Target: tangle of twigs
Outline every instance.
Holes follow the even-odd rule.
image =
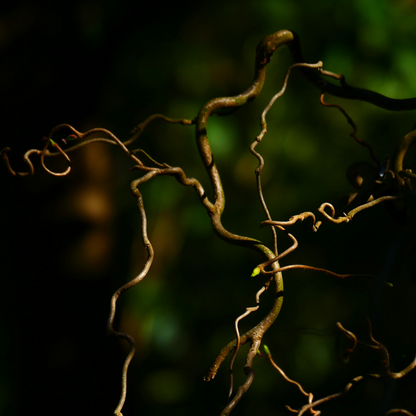
[[[44,141],[42,149],[31,149],[24,154],[23,159],[28,171],[18,172],[12,168],[8,155],[10,148],[6,147],[0,153],[10,174],[17,176],[33,175],[35,170],[31,155],[40,156],[40,165],[51,175],[60,177],[68,175],[71,170],[71,160],[68,154],[88,144],[99,142],[117,146],[133,164],[142,175],[131,183],[131,191],[136,199],[141,219],[141,235],[147,258],[139,274],[114,292],[111,298],[107,329],[108,335],[125,340],[129,343],[130,349],[123,366],[121,381],[121,397],[113,414],[120,416],[126,399],[128,368],[135,352],[135,342],[131,335],[114,330],[117,301],[121,294],[134,286],[148,275],[154,258],[154,251],[147,234],[147,218],[142,195],[139,189],[142,184],[158,176],[173,176],[181,185],[193,188],[206,211],[215,233],[227,243],[247,247],[259,253],[264,261],[254,269],[252,276],[265,275],[267,279],[256,293],[256,306],[250,307],[235,319],[234,327],[236,338],[222,348],[204,380],[209,381],[213,379],[225,358],[233,352],[230,362],[230,377],[229,402],[221,412],[222,416],[228,416],[250,387],[254,379],[253,361],[258,352],[265,334],[279,315],[283,301],[283,279],[282,272],[294,269],[309,270],[327,274],[340,279],[359,277],[379,280],[379,276],[362,274],[339,274],[332,271],[307,265],[295,264],[280,266],[279,261],[288,257],[299,245],[296,237],[285,229],[299,221],[308,220],[314,233],[318,231],[323,222],[338,224],[350,222],[356,214],[382,203],[391,203],[405,200],[405,194],[412,189],[412,181],[416,176],[411,170],[403,167],[404,158],[408,150],[416,141],[416,130],[405,136],[400,142],[392,158],[391,171],[389,157],[383,165],[375,154],[372,146],[357,136],[358,127],[340,104],[329,104],[324,101],[324,93],[343,98],[362,100],[391,111],[416,109],[416,99],[397,100],[388,98],[374,92],[352,87],[347,84],[343,75],[324,70],[321,60],[315,64],[306,64],[301,53],[299,39],[293,32],[282,30],[264,38],[257,47],[255,61],[255,75],[253,81],[245,91],[236,96],[215,98],[204,104],[193,119],[173,119],[160,114],[153,114],[136,126],[127,140],[122,141],[106,128],[95,128],[83,133],[68,124],[61,124],[52,129]],[[326,201],[317,210],[323,220],[317,221],[314,213],[308,211],[291,217],[288,221],[273,220],[263,193],[261,176],[265,166],[264,158],[256,149],[267,133],[266,116],[275,102],[285,93],[291,71],[296,68],[313,84],[321,90],[320,101],[323,106],[337,108],[345,117],[354,130],[350,135],[358,143],[368,149],[372,160],[377,166],[378,178],[370,167],[365,178],[358,184],[358,192],[346,213],[337,217],[335,207]],[[222,214],[225,208],[225,197],[218,168],[215,163],[207,131],[208,120],[212,116],[236,109],[256,98],[261,93],[266,77],[266,69],[275,50],[284,45],[288,45],[294,62],[287,70],[281,90],[274,95],[262,112],[260,119],[260,132],[251,145],[249,150],[259,161],[255,171],[258,196],[266,218],[261,224],[271,226],[273,250],[256,238],[237,235],[222,225]],[[187,177],[182,168],[158,162],[143,149],[130,149],[131,145],[137,141],[146,127],[155,120],[187,126],[194,125],[197,148],[213,189],[214,197],[210,200],[198,179]],[[268,347],[263,347],[271,364],[287,382],[296,385],[302,395],[308,397],[308,403],[299,410],[287,409],[300,415],[308,411],[313,415],[318,416],[322,411],[314,409],[319,405],[347,394],[352,386],[365,378],[382,378],[381,374],[367,374],[354,377],[341,392],[313,401],[313,393],[307,393],[299,383],[289,378],[274,361]],[[370,321],[368,321],[371,344],[365,344],[357,340],[356,336],[337,322],[338,329],[353,343],[345,352],[345,359],[349,358],[359,344],[378,351],[385,369],[384,376],[390,379],[398,379],[405,376],[416,367],[416,359],[400,372],[391,372],[388,349],[373,338]],[[241,336],[239,329],[240,321],[259,309],[260,297],[272,284],[275,288],[273,305],[265,317],[251,329]],[[251,342],[243,370],[247,377],[233,397],[233,366],[241,345]],[[62,157],[68,165],[63,172],[56,172],[47,167],[45,160],[50,157]],[[291,246],[279,254],[277,232],[284,232],[291,241]],[[412,415],[404,409],[392,409],[385,416],[395,413]],[[321,76],[330,77],[340,82],[340,87],[325,80]]]

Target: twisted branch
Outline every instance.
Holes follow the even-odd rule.
[[[369,328],[369,333],[371,341],[377,345],[374,346],[357,341],[355,334],[346,330],[338,321],[337,326],[348,338],[353,340],[353,345],[347,349],[348,355],[353,352],[358,342],[364,346],[379,350],[386,373],[387,378],[392,379],[398,379],[403,377],[416,367],[416,357],[410,365],[400,372],[396,373],[392,373],[389,369],[389,355],[387,350],[384,345],[375,340],[372,334],[371,323],[367,317],[367,321]],[[326,402],[340,397],[345,396],[353,385],[366,378],[373,378],[380,379],[382,376],[378,374],[364,374],[366,375],[361,375],[354,378],[349,382],[342,392],[333,394],[303,406],[299,411],[298,416],[303,415],[308,410],[312,410],[313,408]],[[399,413],[412,416],[411,413],[403,409],[392,409],[386,413],[385,416],[395,413]]]
[[[148,256],[144,266],[140,274],[117,290],[112,296],[110,306],[110,314],[107,323],[107,334],[121,339],[125,339],[130,345],[130,350],[124,362],[122,373],[122,388],[120,400],[114,412],[115,416],[122,416],[121,411],[125,403],[127,388],[127,373],[129,365],[135,353],[135,343],[133,338],[126,333],[115,331],[113,327],[116,310],[116,304],[119,297],[123,292],[129,289],[138,283],[147,275],[153,261],[154,255],[154,251],[147,234],[147,219],[142,196],[137,187],[144,180],[141,178],[132,182],[131,189],[136,198],[141,217],[141,227],[143,244],[148,254]]]
[[[297,67],[306,78],[322,91],[321,98],[322,105],[339,109],[353,128],[351,135],[358,143],[368,148],[372,158],[378,165],[380,175],[384,177],[385,172],[390,172],[396,183],[396,189],[388,185],[385,190],[395,194],[400,189],[411,189],[410,181],[416,177],[410,170],[403,168],[403,160],[407,151],[415,142],[416,130],[408,134],[400,143],[395,153],[393,171],[388,170],[388,161],[384,167],[374,154],[372,147],[357,137],[357,126],[339,104],[327,104],[324,100],[324,92],[338,97],[369,102],[379,107],[395,111],[416,109],[416,99],[392,99],[371,91],[352,87],[347,84],[343,75],[333,73],[322,69],[322,62],[307,65],[301,54],[299,38],[294,32],[282,30],[264,38],[257,47],[256,51],[254,79],[246,91],[236,96],[215,98],[207,102],[193,119],[172,119],[160,114],[153,114],[134,128],[130,139],[122,141],[107,129],[97,128],[81,133],[68,124],[61,124],[52,129],[46,138],[42,150],[32,149],[26,152],[23,159],[28,168],[28,172],[16,172],[12,168],[7,154],[11,148],[4,148],[0,153],[9,172],[15,176],[34,175],[34,167],[30,158],[33,154],[40,155],[41,166],[52,176],[65,176],[71,171],[71,161],[67,153],[94,142],[102,142],[118,146],[134,163],[135,168],[142,172],[144,176],[131,182],[131,190],[136,198],[141,218],[142,241],[148,256],[142,271],[133,279],[114,292],[111,299],[107,330],[108,335],[127,340],[131,348],[123,364],[121,398],[114,413],[121,416],[126,397],[128,368],[135,351],[135,343],[130,335],[114,330],[114,323],[117,301],[121,294],[141,281],[149,272],[155,254],[147,234],[147,221],[142,196],[138,187],[145,182],[159,175],[173,176],[180,184],[194,188],[211,221],[215,233],[227,243],[248,247],[260,253],[266,260],[254,269],[252,276],[262,274],[272,276],[256,294],[257,305],[261,294],[269,287],[272,280],[275,284],[275,298],[272,308],[263,320],[245,334],[240,336],[238,325],[241,320],[260,307],[249,307],[235,321],[236,339],[224,347],[216,359],[205,380],[213,379],[225,357],[234,351],[230,365],[231,382],[229,397],[233,392],[232,369],[240,345],[251,342],[244,369],[247,379],[220,414],[225,416],[230,414],[254,380],[253,360],[259,349],[263,336],[278,316],[283,303],[283,280],[281,272],[295,268],[318,271],[340,278],[346,278],[359,276],[376,279],[376,276],[348,274],[341,275],[324,269],[298,264],[280,267],[279,261],[298,247],[297,239],[284,229],[288,226],[311,217],[313,230],[317,231],[322,222],[317,222],[314,214],[308,211],[292,217],[287,221],[273,221],[262,191],[261,176],[264,166],[264,159],[255,149],[267,132],[266,115],[275,102],[285,92],[290,72]],[[271,226],[273,237],[273,251],[257,239],[238,235],[224,228],[220,219],[225,207],[225,198],[220,176],[210,146],[207,131],[207,125],[209,117],[237,109],[256,98],[261,93],[265,80],[267,66],[274,52],[283,45],[289,46],[293,62],[285,76],[282,89],[271,99],[261,115],[260,133],[250,147],[250,151],[259,161],[256,172],[258,194],[267,219],[262,224]],[[197,148],[212,185],[214,197],[211,202],[199,181],[193,178],[188,178],[181,168],[157,162],[142,149],[131,150],[127,148],[138,139],[146,127],[154,120],[161,120],[172,124],[195,125]],[[335,223],[348,222],[359,212],[383,202],[402,199],[396,195],[385,195],[371,200],[368,198],[342,217],[335,218],[335,209],[330,203],[323,203],[318,210],[325,220]],[[309,410],[316,415],[320,415],[313,407],[348,393],[351,386],[366,377],[381,378],[377,373],[356,377],[345,387],[344,391],[313,402],[313,395],[304,391],[300,384],[288,378],[273,360],[269,351],[265,348],[270,362],[288,382],[295,384],[310,402],[299,411],[299,416]],[[392,373],[389,368],[389,357],[387,349],[373,338],[370,325],[370,337],[373,343],[370,347],[380,351],[388,378],[397,379],[409,373],[416,365],[416,359],[400,373]],[[45,165],[45,157],[62,156],[69,166],[62,172],[54,172]],[[277,230],[285,232],[292,241],[292,245],[279,255],[277,244]],[[352,353],[358,341],[353,333],[348,331],[338,322],[339,329],[354,343],[347,351],[348,355]],[[63,131],[70,132],[66,138],[60,138],[63,142],[70,141],[71,146],[63,150],[55,138]],[[340,82],[340,87],[324,80],[320,75],[333,78]],[[139,158],[141,153],[156,166],[149,166]],[[392,409],[389,413],[411,414],[401,409]],[[93,138],[89,136],[100,133],[107,137]],[[371,177],[370,186],[374,185],[375,179]],[[272,270],[265,271],[270,265]],[[56,151],[49,151],[50,146]]]

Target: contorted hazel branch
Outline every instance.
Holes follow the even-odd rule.
[[[269,349],[266,345],[263,345],[264,350],[267,356],[267,357],[272,365],[280,374],[287,382],[293,384],[298,387],[298,388],[301,393],[302,394],[308,398],[308,403],[312,403],[313,401],[313,395],[314,394],[305,392],[305,391],[301,385],[301,384],[289,378],[284,372],[275,362],[272,357],[272,355]],[[311,414],[315,416],[319,416],[321,413],[320,411],[316,411],[311,408],[310,409]],[[291,406],[286,405],[286,408],[290,411],[294,413],[298,412],[290,407]]]
[[[255,149],[267,132],[267,128],[266,115],[276,100],[282,96],[285,92],[290,74],[293,68],[306,66],[306,67],[322,69],[322,61],[315,64],[309,64],[303,63],[293,64],[288,70],[284,79],[282,89],[272,98],[267,106],[262,113],[261,118],[261,132],[250,147],[250,152],[258,159],[259,163],[256,172],[257,187],[260,200],[264,211],[267,217],[271,220],[270,214],[262,191],[261,176],[264,166],[264,160],[260,154]],[[235,324],[236,339],[235,344],[235,350],[230,362],[230,385],[229,398],[233,391],[233,365],[241,343],[241,340],[238,327],[239,321],[258,309],[259,305],[256,306],[246,308],[246,312],[241,315],[236,319]],[[251,361],[253,356],[249,354],[245,369],[246,374],[248,374],[246,382],[238,391],[236,396],[224,410],[223,414],[230,412],[247,390],[251,383],[253,378],[252,373],[247,370],[251,365]],[[250,352],[255,351],[255,346],[262,336],[257,332],[258,340],[251,335],[243,341],[247,342],[251,338],[252,344]],[[268,289],[270,280],[259,291],[255,297],[258,305],[260,296],[264,291]],[[272,227],[274,246],[274,252],[276,255],[278,251],[277,244],[277,234]]]
[[[346,386],[343,391],[325,397],[318,400],[313,401],[313,394],[305,391],[301,384],[289,378],[283,371],[274,361],[271,352],[265,344],[263,347],[267,357],[273,366],[287,382],[296,385],[301,393],[308,398],[308,403],[298,410],[293,409],[287,405],[286,408],[299,416],[303,415],[308,411],[313,415],[318,416],[322,412],[314,408],[327,402],[347,395],[352,386],[367,378],[382,379],[383,374],[365,374],[354,377]],[[389,366],[389,355],[386,347],[374,339],[372,334],[371,323],[367,317],[370,339],[375,345],[368,344],[357,340],[356,335],[347,330],[337,321],[337,328],[341,331],[352,341],[352,345],[347,350],[343,359],[348,359],[351,353],[353,353],[357,345],[361,345],[379,351],[382,363],[384,364],[387,379],[398,379],[405,376],[416,367],[416,358],[404,369],[397,373],[391,372]],[[413,416],[411,413],[404,409],[392,409],[383,416],[386,416],[397,413]]]
[[[282,259],[298,247],[298,242],[296,238],[285,230],[284,226],[293,225],[298,221],[302,221],[310,217],[312,221],[312,229],[316,232],[322,222],[316,223],[316,219],[314,214],[310,212],[305,212],[292,217],[287,221],[279,221],[267,220],[262,222],[263,225],[270,225],[283,231],[292,239],[293,245],[282,253],[257,266],[253,271],[252,276],[256,276],[260,273],[266,275],[274,273],[274,271],[266,271],[265,268]],[[349,212],[342,217],[334,218],[335,212],[335,208],[329,203],[323,203],[318,210],[324,217],[328,221],[338,224],[345,222],[349,222],[358,212],[372,207],[382,202],[389,201],[396,201],[401,199],[395,196],[385,196],[369,202],[354,209]],[[280,267],[277,270],[282,271],[293,269],[303,269],[322,272],[338,278],[361,277],[377,279],[377,276],[362,274],[339,274],[328,270],[310,266],[296,264],[298,265],[292,265]],[[330,209],[330,215],[325,211],[326,207]],[[386,285],[391,286],[391,284],[383,281]]]
[[[356,335],[347,330],[338,322],[337,326],[347,337],[353,341],[352,346],[347,349],[347,358],[352,353],[358,344],[379,351],[382,363],[385,369],[385,374],[368,374],[360,375],[352,379],[347,385],[342,392],[336,393],[315,401],[316,402],[310,402],[299,410],[298,416],[305,414],[309,410],[315,409],[315,407],[331,400],[345,396],[353,385],[367,378],[383,379],[398,379],[405,376],[416,367],[416,356],[410,364],[406,368],[399,372],[390,372],[390,366],[389,355],[386,347],[382,344],[374,339],[372,333],[371,322],[367,317],[367,322],[369,329],[369,335],[371,340],[375,345],[368,344],[358,341]],[[399,413],[412,416],[411,413],[404,409],[392,409],[386,413],[385,416],[395,413]]]
[[[256,306],[250,307],[235,320],[236,339],[225,346],[218,355],[205,380],[212,380],[226,357],[234,351],[230,366],[231,371],[240,345],[250,342],[250,348],[245,361],[244,371],[247,377],[232,398],[233,382],[230,383],[230,400],[220,415],[229,415],[252,384],[254,377],[253,361],[260,347],[264,335],[279,315],[283,300],[283,280],[282,271],[297,268],[316,270],[341,278],[351,277],[356,275],[340,275],[333,272],[304,265],[291,265],[280,267],[279,262],[297,248],[298,242],[294,235],[286,231],[285,227],[299,220],[311,219],[314,231],[319,228],[320,222],[316,222],[314,213],[306,212],[298,215],[285,222],[273,221],[262,191],[261,176],[264,166],[264,160],[257,148],[267,132],[266,115],[275,102],[285,92],[290,72],[296,68],[320,90],[337,97],[366,101],[382,108],[394,111],[416,109],[416,99],[392,99],[371,91],[349,86],[343,76],[324,70],[321,62],[307,65],[301,54],[299,38],[294,32],[282,30],[264,38],[256,48],[254,79],[245,91],[235,96],[215,98],[207,102],[192,119],[172,119],[160,114],[153,114],[134,128],[130,137],[123,141],[107,129],[95,128],[83,133],[68,124],[61,124],[52,129],[47,137],[41,150],[31,148],[23,157],[28,171],[18,172],[12,168],[8,157],[9,147],[0,151],[9,172],[16,176],[33,175],[35,170],[31,157],[35,155],[40,156],[40,163],[47,172],[55,176],[66,176],[71,170],[70,152],[94,142],[101,142],[117,146],[134,165],[134,169],[143,175],[131,183],[131,190],[136,199],[141,218],[141,234],[147,258],[139,274],[116,291],[111,298],[107,329],[108,335],[126,340],[131,347],[123,365],[120,399],[114,413],[120,415],[126,399],[128,366],[135,352],[135,343],[130,335],[115,330],[114,325],[117,301],[121,294],[138,283],[149,273],[154,257],[154,251],[147,234],[147,221],[142,194],[139,189],[142,184],[158,176],[173,176],[180,184],[194,189],[210,220],[215,233],[227,243],[247,247],[261,254],[264,262],[254,270],[253,275],[264,274],[270,277],[256,294]],[[260,123],[261,130],[249,149],[259,162],[255,172],[259,197],[267,219],[264,224],[271,225],[273,236],[273,250],[255,238],[236,234],[222,226],[222,217],[225,207],[225,196],[219,171],[215,163],[209,140],[207,127],[210,116],[229,114],[258,97],[264,86],[267,66],[276,50],[284,45],[288,46],[292,56],[293,63],[288,70],[282,88],[270,101],[262,113]],[[196,145],[212,186],[214,196],[211,201],[198,179],[187,177],[182,168],[157,162],[143,149],[132,149],[133,145],[147,126],[155,120],[195,127]],[[393,169],[390,173],[395,185],[387,184],[373,196],[375,178],[371,171],[368,176],[371,189],[370,196],[366,187],[360,187],[353,206],[344,217],[335,218],[335,210],[331,204],[325,202],[318,210],[325,220],[337,223],[350,221],[357,213],[380,203],[400,199],[396,194],[403,189],[410,189],[411,180],[416,176],[409,170],[403,167],[403,159],[416,137],[413,131],[402,140],[393,159]],[[265,317],[249,331],[241,336],[238,326],[241,320],[249,314],[258,310],[260,296],[274,283],[274,299],[272,307]],[[315,416],[320,413],[312,408],[329,398],[314,402],[312,394],[305,392],[299,384],[289,379],[274,362],[269,351],[269,360],[288,382],[295,383],[308,398],[308,407],[300,410],[300,414],[309,409]],[[63,172],[54,172],[45,164],[48,157],[60,157],[65,159],[67,166]],[[277,244],[277,231],[284,231],[293,244],[279,255]],[[361,144],[365,143],[357,137],[355,125],[345,111],[337,104],[329,105],[324,102],[322,92],[321,101],[324,106],[337,106],[354,128],[353,138]],[[323,76],[339,80],[340,86],[324,80]],[[377,162],[371,146],[365,144],[373,158]],[[389,170],[378,165],[379,171]],[[380,351],[385,351],[379,346]]]

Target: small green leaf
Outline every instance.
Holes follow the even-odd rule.
[[[268,356],[271,355],[269,348],[268,349],[267,345],[263,345],[264,350],[265,352]]]
[[[393,287],[393,284],[389,282],[387,282],[386,280],[385,285],[389,287]]]
[[[254,277],[260,274],[261,270],[260,267],[256,267],[253,271],[251,275],[251,277]]]

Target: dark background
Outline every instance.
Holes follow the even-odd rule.
[[[298,32],[307,62],[323,61],[326,69],[344,74],[351,85],[372,89],[394,98],[416,97],[416,3],[412,1],[362,1],[316,2],[283,0],[152,3],[108,0],[59,3],[27,1],[3,2],[0,8],[0,147],[9,146],[12,167],[23,172],[22,156],[27,149],[42,147],[42,139],[56,124],[69,123],[81,131],[104,126],[124,141],[133,127],[154,112],[191,119],[208,99],[240,93],[252,82],[255,46],[264,36],[285,28]],[[121,367],[127,351],[125,342],[107,338],[105,328],[112,292],[140,272],[145,256],[140,237],[140,217],[128,185],[137,175],[130,161],[116,148],[97,144],[72,154],[72,173],[64,178],[54,178],[43,171],[36,157],[34,177],[13,177],[1,168],[1,333],[0,414],[21,415],[29,413],[111,415],[119,399]],[[144,281],[120,298],[115,326],[135,336],[137,352],[130,368],[125,415],[218,415],[228,400],[228,361],[212,383],[201,381],[221,348],[234,337],[233,322],[248,306],[253,306],[262,278],[249,279],[252,270],[261,260],[256,254],[220,241],[212,232],[208,219],[193,190],[182,187],[172,178],[160,177],[143,186],[142,191],[149,221],[149,235],[155,249],[155,263]],[[340,272],[376,274],[395,284],[393,290],[363,279],[339,280],[308,271],[285,272],[285,299],[281,315],[264,339],[282,369],[318,398],[341,391],[354,376],[369,372],[381,372],[378,354],[361,347],[346,366],[341,358],[348,343],[335,328],[337,320],[364,340],[369,342],[364,316],[372,318],[375,338],[389,347],[393,371],[400,371],[411,362],[416,351],[414,222],[411,217],[401,226],[381,206],[357,216],[349,225],[326,226],[313,235],[306,224],[297,224],[291,231],[299,238],[300,248],[281,264],[306,263]],[[367,151],[349,137],[351,129],[339,112],[319,105],[319,91],[293,72],[287,91],[268,114],[269,132],[258,149],[265,156],[264,191],[273,218],[284,220],[295,214],[316,209],[324,201],[333,202],[353,191],[345,178],[345,171],[352,162],[370,159]],[[291,57],[285,47],[272,58],[263,95],[231,116],[212,119],[207,130],[222,175],[227,201],[223,222],[233,232],[258,238],[271,246],[270,232],[258,226],[265,219],[255,190],[255,159],[247,149],[259,132],[260,111],[280,88]],[[392,385],[381,381],[359,383],[346,397],[326,406],[326,414],[383,414],[394,406],[416,412],[414,373]],[[193,128],[156,123],[147,129],[135,146],[145,149],[158,161],[183,167],[188,176],[197,177],[210,194],[210,187],[194,144]],[[341,103],[358,125],[358,136],[372,144],[380,159],[393,152],[397,142],[413,128],[415,113],[391,113],[361,102],[347,102],[327,96],[326,101]],[[292,385],[287,384],[265,359],[255,358],[256,379],[233,415],[287,415],[285,404],[297,409],[306,401]],[[240,323],[241,332],[248,329],[267,313],[273,294],[263,294],[260,310]],[[242,370],[246,346],[235,361],[236,386],[244,381]],[[57,171],[65,169],[65,161],[55,160],[46,163]],[[282,250],[291,243],[282,235],[279,241]],[[414,156],[408,155],[408,167],[414,166]]]

